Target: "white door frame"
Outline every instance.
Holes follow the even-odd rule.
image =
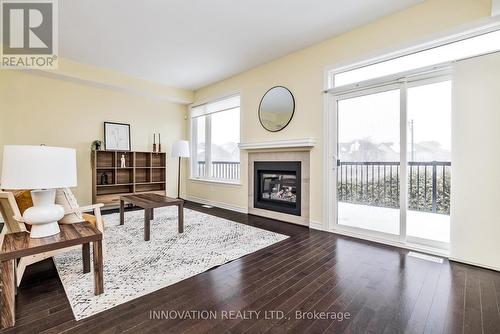
[[[430,77],[420,77],[410,81],[406,82],[405,92],[406,91],[411,88],[420,86],[452,80],[452,76],[450,71],[449,71]],[[411,236],[406,236],[406,243],[417,244],[422,245],[438,249],[449,250],[450,244],[448,243]]]
[[[352,227],[338,224],[337,178],[337,165],[336,167],[338,140],[338,102],[344,100],[358,97],[373,94],[396,90],[400,90],[400,101],[403,94],[402,84],[398,83],[393,83],[385,85],[366,89],[365,90],[339,94],[333,94],[333,116],[332,118],[334,125],[331,130],[332,135],[330,141],[333,150],[334,166],[332,169],[333,173],[332,177],[333,185],[330,190],[332,194],[330,195],[334,200],[332,207],[333,211],[333,222],[332,227],[334,231],[353,233],[360,235],[365,235],[372,237],[383,239],[399,243],[404,243],[403,234],[401,234],[401,226],[405,224],[401,220],[403,213],[400,213],[400,231],[399,235],[394,235],[387,233],[371,230],[356,227]],[[400,111],[400,119],[402,113],[406,114],[406,102],[404,106],[404,111]],[[401,149],[405,144],[406,140],[400,143]],[[400,181],[404,180],[401,176]],[[404,105],[400,102],[401,107]],[[406,128],[405,130],[405,137],[406,135]],[[404,196],[400,196],[402,199]]]
[[[392,83],[385,85],[340,94],[330,93],[325,93],[324,102],[325,107],[324,114],[324,169],[325,187],[324,191],[325,205],[325,210],[324,214],[327,220],[326,229],[331,232],[350,235],[370,240],[385,242],[410,248],[414,245],[426,247],[440,251],[448,249],[450,244],[406,236],[407,192],[407,126],[401,126],[407,122],[407,88],[444,81],[452,79],[450,72],[440,72],[431,77],[427,75],[420,77],[404,78]],[[337,151],[338,117],[337,102],[344,99],[383,92],[396,89],[400,89],[400,176],[400,234],[396,235],[353,227],[338,225],[337,194]]]

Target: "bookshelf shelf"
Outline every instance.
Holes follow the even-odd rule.
[[[92,151],[92,163],[93,171],[92,175],[93,191],[93,203],[103,203],[106,205],[114,205],[119,204],[119,197],[123,195],[138,193],[151,193],[166,194],[166,154],[140,151]],[[124,155],[126,167],[120,167],[121,155]],[[103,185],[102,181],[107,181]]]

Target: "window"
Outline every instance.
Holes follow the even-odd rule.
[[[460,40],[432,48],[364,66],[344,71],[333,73],[333,86],[338,87],[355,84],[356,83],[383,77],[402,73],[413,70],[450,62],[483,54],[494,52],[500,50],[500,30],[497,30],[476,36]]]
[[[239,181],[240,177],[240,152],[238,146],[240,139],[240,97],[237,95],[191,108],[191,139],[192,147],[191,174],[192,178],[210,180],[233,182]]]

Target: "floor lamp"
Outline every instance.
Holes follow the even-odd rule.
[[[188,158],[190,157],[189,142],[184,140],[177,140],[179,141],[175,141],[172,147],[171,156],[174,158],[178,158],[178,177],[177,198],[180,198],[180,180],[181,162],[181,158],[185,157]]]

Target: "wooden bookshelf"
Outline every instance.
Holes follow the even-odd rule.
[[[166,195],[166,153],[159,153],[135,151],[92,151],[92,177],[93,203],[103,203],[106,205],[118,205],[120,195],[140,193],[156,193]],[[125,168],[120,167],[120,161],[122,153],[125,156],[126,164]],[[101,184],[101,175],[107,174],[107,184]]]

